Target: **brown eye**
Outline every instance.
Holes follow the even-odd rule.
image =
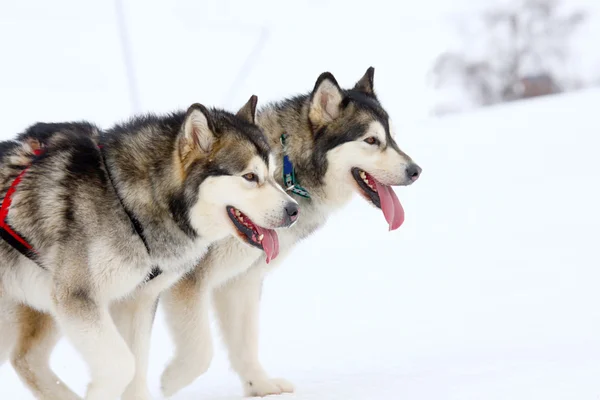
[[[247,180],[248,181],[252,182],[256,182],[258,180],[256,174],[252,173],[248,173],[244,175],[243,174],[243,178]]]
[[[363,141],[371,145],[374,145],[379,144],[379,140],[377,138],[373,137],[369,137]]]

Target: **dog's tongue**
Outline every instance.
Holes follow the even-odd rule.
[[[259,235],[264,235],[262,242],[263,248],[266,254],[266,262],[268,263],[277,257],[279,253],[279,242],[277,234],[274,230],[267,229],[256,226]]]
[[[380,200],[382,210],[386,219],[389,224],[389,231],[394,230],[400,227],[404,221],[404,210],[395,193],[390,186],[384,185],[375,180],[377,190]]]

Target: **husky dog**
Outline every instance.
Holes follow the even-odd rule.
[[[255,123],[256,99],[254,95],[236,115],[194,103],[188,110],[163,117],[151,116],[139,117],[104,132],[87,123],[37,124],[14,141],[0,143],[0,181],[3,197],[0,218],[0,312],[0,364],[11,353],[11,360],[21,379],[40,399],[71,400],[80,398],[57,379],[49,367],[49,355],[59,336],[58,328],[64,333],[90,366],[91,380],[86,396],[87,400],[150,399],[146,383],[149,337],[159,294],[196,265],[215,241],[234,235],[272,259],[279,253],[277,235],[272,229],[292,226],[298,217],[299,205],[274,180],[276,166],[268,141]]]
[[[232,238],[223,239],[213,246],[194,271],[161,295],[167,321],[176,346],[176,353],[160,379],[165,396],[171,396],[207,370],[213,354],[209,325],[209,302],[212,294],[216,313],[232,366],[240,378],[246,395],[261,396],[293,391],[293,385],[284,379],[273,379],[265,371],[258,359],[258,318],[261,287],[266,273],[277,265],[294,245],[322,226],[332,212],[346,204],[356,192],[382,211],[390,230],[396,229],[404,222],[404,211],[391,186],[411,184],[418,179],[422,169],[396,145],[389,116],[376,97],[373,84],[374,70],[371,66],[351,90],[341,89],[333,75],[327,72],[320,75],[311,93],[266,106],[258,113],[258,124],[265,132],[276,157],[278,178],[300,204],[303,216],[292,228],[278,231],[281,253],[277,262],[270,262],[269,256]]]

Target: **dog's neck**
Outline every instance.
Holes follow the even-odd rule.
[[[353,194],[352,189],[342,182],[333,182],[327,180],[327,162],[322,159],[327,154],[320,154],[315,147],[314,134],[308,118],[309,96],[299,96],[280,103],[269,104],[259,111],[257,118],[258,124],[263,130],[273,151],[277,165],[275,177],[280,184],[285,187],[283,180],[283,159],[286,154],[293,165],[298,182],[310,195],[310,200],[299,196],[293,197],[305,207],[309,205],[329,211],[333,211],[340,208],[350,200]],[[280,140],[282,134],[286,134],[285,152]],[[334,191],[336,196],[331,196]]]
[[[158,117],[154,120],[148,121],[142,118],[135,120],[124,128],[118,124],[104,137],[107,165],[111,170],[115,186],[119,189],[124,205],[129,208],[146,228],[150,224],[156,224],[161,221],[176,228],[172,232],[182,233],[191,238],[196,235],[181,208],[178,212],[173,212],[172,204],[186,203],[177,196],[181,189],[181,180],[178,175],[180,167],[173,156],[180,127],[184,117],[183,113],[174,113],[166,117]]]

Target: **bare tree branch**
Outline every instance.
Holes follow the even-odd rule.
[[[467,39],[462,50],[445,52],[439,55],[432,66],[431,73],[436,88],[458,84],[475,104],[486,105],[533,96],[558,92],[564,88],[579,87],[582,83],[560,71],[569,57],[569,39],[576,30],[586,19],[586,14],[582,9],[564,14],[560,8],[561,4],[559,0],[516,0],[512,6],[489,9],[480,15],[484,30],[480,34],[470,35],[471,40],[484,40],[484,54],[471,54],[474,47]],[[449,107],[438,107],[439,110],[449,110]]]

